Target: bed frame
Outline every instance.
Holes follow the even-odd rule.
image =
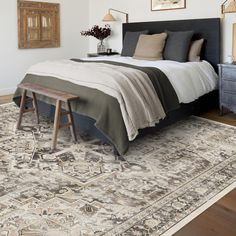
[[[127,31],[136,31],[149,30],[150,34],[156,33],[160,33],[166,30],[175,31],[181,31],[194,30],[195,32],[194,38],[197,39],[204,38],[205,40],[202,53],[202,58],[207,61],[211,63],[215,70],[217,71],[217,66],[220,62],[221,43],[220,40],[220,20],[218,17],[213,19],[201,19],[189,20],[167,21],[150,22],[130,23],[123,24],[123,38]],[[154,132],[164,127],[187,117],[187,116],[194,115],[198,114],[202,112],[218,106],[218,91],[214,91],[210,93],[203,96],[196,101],[189,104],[182,104],[180,108],[167,114],[166,118],[159,123],[155,128],[149,128],[141,130],[139,137],[147,133]],[[107,143],[110,143],[106,138],[94,125],[95,121],[89,117],[85,117],[74,112],[75,123],[78,124],[79,128],[89,135],[94,136]],[[48,115],[53,117],[54,111],[53,106],[46,105],[40,103],[41,110],[44,110]],[[115,155],[122,159],[119,155],[115,148]]]
[[[211,18],[209,19],[193,19],[187,20],[165,21],[141,22],[131,23],[127,23],[123,24],[123,38],[124,40],[125,33],[129,31],[139,31],[148,30],[150,34],[161,33],[166,30],[173,31],[186,31],[193,30],[194,34],[193,39],[199,39],[203,38],[204,42],[201,54],[201,58],[211,63],[217,73],[218,71],[218,65],[221,60],[221,23],[220,18]],[[155,132],[167,126],[187,117],[191,115],[197,115],[208,110],[212,108],[218,107],[219,101],[218,91],[214,91],[201,97],[197,100],[191,103],[187,104],[181,104],[180,108],[171,112],[167,114],[166,118],[159,123],[155,128],[147,128],[140,131],[139,137],[151,132]]]

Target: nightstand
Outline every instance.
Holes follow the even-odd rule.
[[[117,52],[113,52],[111,53],[88,53],[87,56],[90,57],[95,57],[106,56],[119,55],[119,53]]]
[[[220,81],[219,85],[220,101],[220,114],[223,115],[224,109],[225,108],[226,108],[235,113],[236,113],[236,65],[232,64],[220,64],[219,67],[219,75]]]

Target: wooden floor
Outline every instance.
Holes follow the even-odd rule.
[[[236,189],[231,192],[199,216],[196,218],[174,235],[175,236],[236,236]]]
[[[236,236],[236,190],[234,190],[227,195],[191,222],[173,236]],[[221,117],[218,110],[213,110],[208,112],[201,115],[202,117],[220,122],[231,125],[236,126],[236,115],[229,113]],[[8,96],[0,97],[0,104],[11,102],[12,96],[10,95]]]
[[[3,104],[11,102],[12,100],[13,95],[7,95],[5,96],[0,96],[0,105]]]

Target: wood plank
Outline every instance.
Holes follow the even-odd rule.
[[[0,104],[4,104],[12,102],[13,95],[7,95],[3,96],[0,96]]]
[[[72,126],[72,123],[70,121],[69,123],[61,124],[59,125],[59,129],[68,127]]]
[[[28,109],[24,109],[23,113],[25,113],[34,112],[35,110],[35,108],[30,108]]]
[[[221,207],[229,210],[235,213],[236,215],[236,190],[234,191],[233,191],[229,194],[227,195],[223,198],[217,203],[219,207]]]
[[[43,86],[31,83],[22,83],[18,85],[18,89],[19,88],[28,90],[37,94],[40,94],[58,100],[58,99],[64,102],[66,102],[72,100],[79,99],[79,96],[65,92],[53,89],[43,87]]]
[[[16,127],[16,129],[19,129],[21,125],[22,120],[25,108],[25,104],[27,92],[27,90],[23,90],[23,93],[21,98],[20,109],[19,115]]]
[[[56,149],[57,141],[58,132],[59,132],[60,121],[61,115],[60,117],[61,111],[61,100],[57,100],[56,104],[56,108],[54,120],[53,136],[52,145],[52,150],[54,151]]]
[[[234,126],[236,126],[236,114],[229,112],[225,114],[222,116],[219,115],[219,111],[218,109],[214,109],[214,110],[209,111],[202,114],[200,116],[204,118],[212,120],[223,123]]]
[[[236,236],[236,213],[235,209],[236,194],[236,190],[234,190],[226,196],[221,200],[208,209],[203,213],[183,228],[173,236],[197,236],[201,235],[208,236],[221,236],[225,235],[230,236]],[[227,207],[223,207],[226,203]]]
[[[34,92],[32,93],[33,99],[33,106],[35,110],[37,124],[39,124],[39,115],[38,106],[36,94]]]
[[[68,120],[70,124],[71,122],[70,130],[72,137],[75,143],[76,141],[77,143],[77,138],[75,128],[73,116],[71,106],[69,101],[67,101],[66,106],[69,113],[67,117],[68,117]]]

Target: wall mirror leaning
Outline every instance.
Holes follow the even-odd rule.
[[[186,8],[186,0],[151,0],[151,10],[154,11],[173,10],[176,9],[182,9]]]

